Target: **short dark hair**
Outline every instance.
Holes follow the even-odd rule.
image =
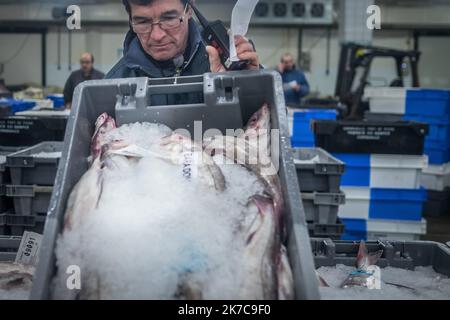
[[[123,3],[128,14],[131,16],[131,3],[137,5],[147,5],[151,4],[154,0],[122,0]],[[183,4],[186,4],[190,1],[188,0],[181,0],[179,1]]]

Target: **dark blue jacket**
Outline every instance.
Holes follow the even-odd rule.
[[[124,43],[124,55],[112,69],[106,75],[106,79],[139,77],[160,78],[178,76],[184,76],[201,75],[210,71],[210,67],[209,60],[204,43],[202,41],[199,29],[192,18],[189,22],[189,34],[188,45],[184,55],[184,64],[181,70],[176,70],[173,61],[161,62],[155,60],[144,51],[136,34],[130,30],[127,34]],[[151,105],[167,105],[184,104],[199,103],[203,102],[203,95],[200,93],[187,93],[183,94],[160,95],[152,97]]]
[[[286,104],[300,104],[301,98],[309,94],[310,88],[307,80],[303,72],[298,70],[294,68],[293,70],[283,72],[282,75],[283,84],[285,88],[284,90],[285,96]],[[288,86],[284,85],[295,80],[301,87],[299,92],[296,91]]]

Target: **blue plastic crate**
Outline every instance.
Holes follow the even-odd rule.
[[[35,102],[21,100],[9,99],[0,99],[0,105],[6,106],[10,106],[11,107],[11,111],[13,114],[31,109],[36,106]]]
[[[441,164],[446,163],[450,161],[450,143],[448,142],[435,141],[428,139],[425,142],[424,154],[426,154],[429,158],[429,163],[432,164]]]
[[[407,90],[406,106],[406,110],[405,114],[412,114],[435,115],[439,116],[441,115],[445,115],[450,113],[450,90],[428,89],[418,89],[414,90]]]
[[[341,219],[345,227],[344,229],[344,233],[341,237],[342,240],[366,240],[367,236],[367,222],[366,220],[358,219]]]
[[[300,139],[292,137],[291,140],[291,144],[293,148],[310,148],[315,146],[315,144],[314,139],[308,140],[310,139]]]
[[[294,122],[299,121],[310,120],[314,119],[327,120],[336,120],[337,118],[337,111],[333,109],[305,109],[294,112]]]
[[[341,179],[341,185],[346,186],[361,186],[361,187],[370,185],[370,154],[337,154],[333,153],[332,155],[346,164],[346,169]]]
[[[405,114],[403,117],[404,120],[408,120],[422,122],[429,124],[429,133],[426,139],[438,141],[446,142],[450,141],[450,116],[429,116],[423,115]]]
[[[333,109],[305,109],[294,112],[293,117],[293,127],[292,138],[291,142],[293,147],[315,147],[315,139],[313,131],[311,129],[311,120],[335,120],[337,117],[337,111]]]
[[[49,95],[48,97],[47,95],[47,99],[49,99],[53,101],[53,107],[56,108],[60,108],[64,106],[65,105],[64,101],[64,97],[60,96],[53,95]]]
[[[400,189],[381,189],[373,188],[370,192],[370,196],[369,219],[414,220],[420,221],[422,218],[422,211],[423,205],[427,198],[427,193],[425,189],[412,190]]]

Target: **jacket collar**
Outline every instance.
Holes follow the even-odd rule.
[[[154,59],[144,51],[136,34],[131,29],[127,34],[124,43],[124,56],[127,67],[136,70],[141,70],[149,76],[152,77],[159,77],[166,76],[162,74],[162,70],[174,73],[175,71],[175,64],[171,61],[159,62]],[[190,19],[189,24],[189,35],[187,51],[184,55],[185,62],[183,68],[187,68],[192,61],[198,50],[202,42],[202,41],[199,29],[193,19]]]

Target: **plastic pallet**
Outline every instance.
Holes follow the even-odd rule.
[[[6,190],[7,196],[13,198],[14,208],[15,213],[19,215],[32,215],[43,214],[47,213],[50,202],[53,187],[31,186],[23,186],[7,185]]]
[[[34,185],[49,186],[53,185],[55,179],[60,157],[50,157],[43,155],[38,157],[36,155],[44,153],[55,153],[57,154],[62,152],[63,142],[44,142],[37,145],[9,155],[7,157],[7,165],[9,168],[11,176],[11,181],[13,185]]]
[[[294,161],[297,171],[297,175],[301,192],[321,192],[336,193],[340,191],[341,177],[345,169],[345,164],[332,156],[324,150],[319,148],[300,148],[298,149],[293,149]]]

